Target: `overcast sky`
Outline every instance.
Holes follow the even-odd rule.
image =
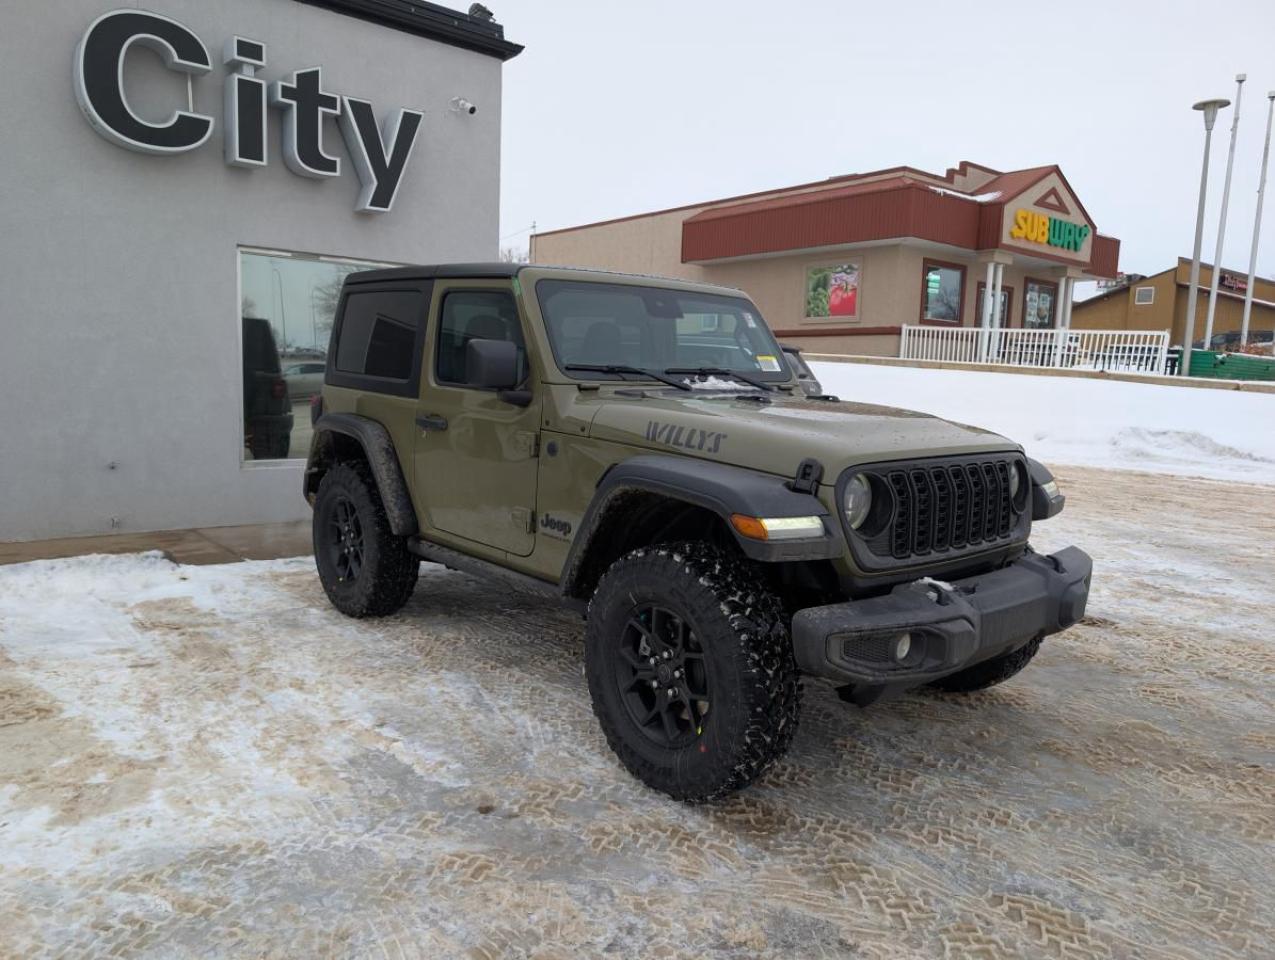
[[[1190,104],[1205,97],[1234,97],[1236,72],[1247,72],[1223,264],[1246,272],[1269,91],[1275,89],[1275,0],[1222,0],[1213,3],[1139,2],[977,3],[966,8],[948,3],[716,0],[647,0],[625,3],[572,0],[486,0],[510,38],[527,49],[504,67],[502,246],[525,246],[532,220],[543,230],[902,164],[940,173],[964,158],[1003,170],[1058,163],[1100,231],[1122,239],[1121,269],[1154,273],[1191,254],[1204,126]],[[1231,120],[1229,108],[1220,115],[1214,135],[1203,259],[1212,259]],[[1275,276],[1275,204],[1267,201],[1258,273]]]

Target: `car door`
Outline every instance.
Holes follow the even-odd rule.
[[[417,416],[414,475],[429,527],[446,535],[523,557],[533,552],[539,421],[541,401],[532,384],[522,320],[508,280],[436,281],[430,326],[429,376],[423,377]],[[509,340],[517,345],[521,378],[532,388],[531,401],[525,406],[502,399],[498,391],[469,386],[466,375],[467,344],[474,339]]]

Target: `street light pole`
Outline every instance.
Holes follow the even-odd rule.
[[[1249,268],[1242,319],[1240,343],[1241,348],[1247,343],[1253,297],[1263,203],[1270,149],[1272,126],[1272,115],[1275,111],[1275,91],[1269,91],[1268,96],[1268,113],[1258,190]]]
[[[1204,215],[1206,204],[1208,169],[1212,131],[1218,110],[1229,105],[1229,101],[1220,97],[1195,103],[1192,108],[1202,112],[1206,131],[1195,231],[1193,254],[1189,278],[1188,298],[1185,322],[1185,339],[1181,369],[1184,376],[1190,374],[1192,344],[1194,339]]]
[[[1226,171],[1224,182],[1217,241],[1213,266],[1211,273],[1210,294],[1207,309],[1204,348],[1209,349],[1211,345],[1218,293],[1230,190],[1235,152],[1242,94],[1242,86],[1246,79],[1246,74],[1241,73],[1236,76],[1237,88]]]
[[[287,350],[286,307],[281,274],[277,267],[271,266],[273,278],[277,280],[280,300],[281,320],[281,330],[283,342],[283,353],[286,354]]]

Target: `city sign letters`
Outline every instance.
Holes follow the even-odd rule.
[[[231,68],[224,87],[225,161],[234,166],[251,168],[267,166],[268,104],[282,112],[283,160],[291,171],[309,178],[339,177],[342,161],[324,150],[323,120],[334,116],[362,186],[355,208],[360,212],[387,213],[392,206],[419,132],[423,113],[403,108],[388,116],[379,130],[371,102],[323,90],[321,66],[306,68],[269,84],[255,73],[266,64],[266,43],[234,35],[225,42],[222,61]],[[173,19],[145,11],[130,9],[105,13],[88,27],[74,54],[75,97],[91,125],[103,138],[128,149],[149,154],[174,155],[202,147],[214,133],[215,119],[193,111],[190,93],[193,77],[209,74],[214,66],[206,47],[196,34]],[[126,57],[134,46],[146,46],[159,54],[167,69],[188,75],[188,103],[161,123],[152,123],[135,114],[125,98],[123,80]]]

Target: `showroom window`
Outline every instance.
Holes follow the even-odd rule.
[[[243,248],[239,250],[244,458],[256,461],[304,458],[308,452],[311,430],[308,401],[322,390],[330,335],[344,278],[351,273],[390,265],[384,263],[308,255],[282,251]]]
[[[842,264],[813,266],[807,270],[805,315],[807,319],[854,318],[858,316],[858,296],[860,284],[860,268],[857,263],[847,262]]]
[[[959,324],[962,319],[963,290],[965,277],[965,268],[961,265],[925,259],[923,266],[923,276],[921,322]]]
[[[1030,279],[1026,281],[1023,322],[1024,329],[1045,329],[1054,327],[1054,315],[1058,287],[1054,284]]]

